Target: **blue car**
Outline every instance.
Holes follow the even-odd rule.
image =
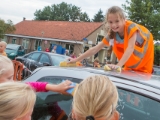
[[[18,56],[22,56],[25,55],[25,50],[23,46],[22,45],[14,44],[8,44],[6,47],[6,51],[5,51],[8,57],[13,60]]]

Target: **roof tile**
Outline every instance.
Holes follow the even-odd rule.
[[[34,21],[24,20],[26,21],[21,21],[21,22],[15,25],[16,29],[17,30],[13,33],[15,34],[29,36],[38,37],[42,37],[42,36],[46,38],[60,39],[65,40],[79,40],[79,41],[86,37],[97,29],[102,25],[102,22],[78,22],[60,21]],[[42,32],[44,32],[43,36],[42,33]]]

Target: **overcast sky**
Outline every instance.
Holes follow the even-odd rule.
[[[34,13],[36,10],[43,9],[44,7],[49,5],[50,6],[53,4],[60,4],[61,2],[65,2],[68,4],[76,5],[76,6],[81,8],[82,12],[86,12],[89,15],[90,19],[93,19],[93,16],[99,11],[97,10],[101,9],[105,15],[107,9],[112,6],[116,5],[117,6],[123,6],[121,5],[126,3],[126,0],[1,0],[0,7],[0,18],[6,21],[9,19],[13,21],[14,25],[15,24],[23,20],[23,16],[24,18],[25,16],[26,20],[33,20],[34,18]]]

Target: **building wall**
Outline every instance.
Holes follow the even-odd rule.
[[[46,40],[42,40],[41,45],[42,51],[45,51],[46,48],[49,48],[51,43],[55,44],[60,45],[63,47],[65,47],[67,43],[68,44],[73,44],[74,46],[74,52],[76,55],[76,56],[80,55],[78,54],[82,52],[80,51],[83,51],[83,44],[77,44],[71,43],[61,42]],[[36,40],[38,39],[33,39],[29,38],[31,39],[26,39],[30,41],[29,42],[27,49],[26,47],[26,53],[28,53],[37,50],[35,48]],[[25,38],[24,38],[16,37],[16,41],[16,44],[18,44],[22,45],[24,39],[25,41]],[[11,44],[12,43],[12,39],[15,38],[15,37],[12,37],[8,36],[6,41],[9,45],[9,42]],[[41,41],[40,39],[39,41]],[[45,42],[46,41],[48,42]]]
[[[91,34],[87,37],[88,41],[92,41],[92,45],[88,45],[90,46],[90,49],[93,45],[97,45],[97,39],[98,35],[104,36],[104,27],[102,26],[96,30]],[[106,48],[104,48],[98,52],[98,58],[100,62],[100,63],[104,63],[106,60],[105,61],[106,56],[106,52],[107,52]],[[95,55],[91,56],[88,60],[89,62],[93,62],[94,60]]]
[[[105,29],[103,27],[102,25],[101,27],[100,27],[87,37],[88,40],[93,42],[92,43],[92,44],[96,44],[97,36],[99,34],[101,34],[101,30]]]
[[[83,53],[83,48],[84,50],[83,45],[84,44],[74,44],[74,52],[76,56],[79,56],[79,54]]]
[[[66,46],[66,44],[73,44],[74,46],[74,52],[76,55],[77,56],[82,52],[83,54],[85,45],[81,44],[72,43],[60,42],[48,40],[42,40],[41,45],[43,51],[45,51],[46,48],[49,48],[51,43],[52,43],[60,45],[65,48]],[[103,31],[102,33],[103,29],[103,26],[101,26],[87,37],[88,41],[92,41],[92,44],[88,45],[90,44],[85,44],[88,46],[89,46],[90,49],[92,46],[97,44],[97,37],[98,35],[102,35]],[[28,39],[29,41],[28,49],[27,47],[26,50],[27,53],[32,51],[36,50],[35,47],[35,46],[37,39]],[[99,51],[98,57],[101,63],[105,62],[104,59],[105,58],[107,54],[106,55],[106,51],[105,49],[101,49],[103,50]],[[16,44],[20,44],[22,45],[24,38],[18,38],[17,36],[16,40]],[[8,36],[7,39],[7,43],[12,43],[12,41],[13,37]],[[92,56],[89,58],[88,58],[90,62],[93,62],[94,60],[94,55]],[[41,41],[40,38],[39,41]],[[46,41],[48,42],[45,42]]]

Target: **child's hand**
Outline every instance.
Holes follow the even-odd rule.
[[[107,64],[109,68],[110,67],[112,70],[116,70],[119,66],[112,64]]]
[[[74,87],[75,86],[70,86],[72,82],[68,80],[65,80],[65,81],[57,85],[56,86],[57,92],[61,93],[62,94],[69,94],[65,91],[67,90]]]
[[[70,63],[76,63],[77,61],[77,59],[75,58],[69,58],[67,63],[69,64]]]

